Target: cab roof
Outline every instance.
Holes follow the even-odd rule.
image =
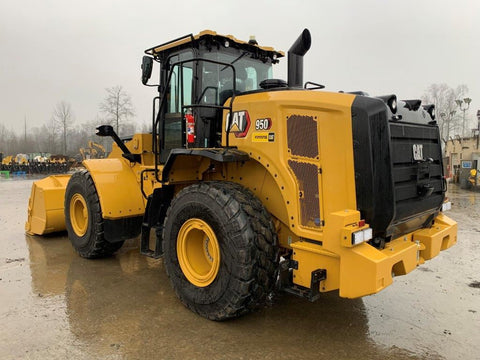
[[[154,56],[160,56],[165,52],[170,52],[174,50],[194,45],[194,43],[198,43],[203,40],[214,40],[224,45],[227,40],[230,46],[240,47],[244,50],[251,52],[263,51],[269,54],[273,58],[279,58],[284,56],[284,52],[275,50],[271,47],[260,46],[255,43],[242,41],[237,39],[231,35],[222,35],[210,30],[205,30],[196,35],[190,34],[170,41],[145,50],[146,54]]]

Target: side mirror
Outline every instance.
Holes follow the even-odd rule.
[[[153,58],[152,58],[148,56],[143,56],[141,70],[142,68],[142,82],[145,86],[146,85],[151,76],[152,72],[153,64]]]

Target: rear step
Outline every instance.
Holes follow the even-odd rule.
[[[279,267],[279,274],[278,283],[280,290],[301,297],[305,298],[311,302],[317,301],[320,297],[320,283],[328,278],[326,269],[318,269],[311,272],[311,281],[310,288],[308,288],[293,284],[292,277],[293,274],[292,269],[298,269],[298,262],[288,258],[280,262]]]

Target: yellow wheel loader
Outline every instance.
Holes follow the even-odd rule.
[[[112,255],[128,239],[141,235],[141,253],[156,258],[162,256],[168,276],[180,300],[193,311],[209,319],[222,320],[239,316],[258,308],[277,289],[315,301],[324,292],[338,290],[341,297],[354,298],[376,293],[390,285],[394,276],[404,275],[457,242],[457,224],[443,214],[446,185],[443,175],[441,145],[433,107],[416,100],[397,101],[396,95],[373,97],[361,92],[326,92],[320,84],[303,81],[303,57],[311,45],[311,34],[305,29],[288,51],[288,81],[273,78],[272,68],[285,53],[260,45],[253,39],[247,42],[211,31],[181,37],[146,50],[142,63],[142,83],[159,91],[153,102],[153,128],[151,134],[136,134],[130,139],[120,139],[110,126],[98,126],[96,135],[112,137],[115,144],[109,158],[84,160],[84,169],[70,177],[49,177],[33,185],[26,231],[35,235],[66,229],[73,246],[80,256],[94,258]],[[160,66],[158,83],[149,83],[154,63]],[[155,230],[155,241],[150,242],[151,229]]]

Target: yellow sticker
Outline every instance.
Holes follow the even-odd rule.
[[[275,140],[275,133],[258,132],[254,132],[253,134],[252,132],[252,142],[274,142]]]

